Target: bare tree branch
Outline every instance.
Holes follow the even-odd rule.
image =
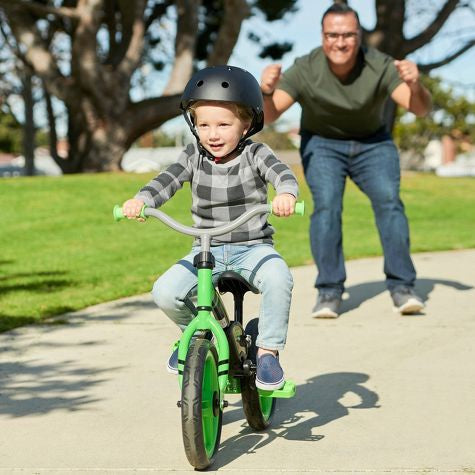
[[[225,0],[224,5],[224,16],[219,29],[217,38],[214,44],[214,47],[207,60],[208,65],[226,64],[238,39],[242,23],[250,14],[250,8],[245,0]]]
[[[436,16],[432,23],[424,30],[421,33],[410,39],[406,39],[403,50],[404,52],[404,56],[406,56],[430,42],[433,38],[442,28],[449,17],[460,4],[460,0],[447,0]]]
[[[130,13],[133,18],[131,29],[130,39],[128,39],[128,45],[123,59],[117,71],[128,81],[139,63],[142,55],[145,31],[144,12],[146,4],[146,0],[138,0],[133,3],[134,9]]]
[[[77,8],[80,19],[76,28],[74,36],[72,38],[72,59],[71,66],[74,72],[80,73],[77,76],[80,81],[81,87],[94,94],[101,94],[104,79],[101,75],[101,70],[98,56],[97,55],[97,33],[100,27],[101,22],[102,0],[79,0]]]
[[[43,89],[46,106],[47,115],[49,128],[49,147],[51,156],[57,165],[61,167],[63,165],[57,151],[57,145],[58,137],[57,139],[56,121],[53,108],[51,96],[47,90],[43,80]]]
[[[434,69],[438,68],[447,64],[463,54],[474,46],[475,46],[475,39],[468,42],[456,52],[439,61],[431,63],[423,64],[419,64],[418,66],[421,72],[425,72],[426,73]]]
[[[18,51],[18,58],[33,69],[36,75],[44,80],[52,93],[63,100],[65,100],[68,92],[67,84],[58,67],[54,57],[41,37],[36,27],[34,17],[13,9],[5,12],[9,20],[10,27],[15,37],[18,44],[22,44],[24,48],[24,52]]]
[[[130,104],[125,115],[125,119],[127,123],[127,130],[128,134],[126,146],[127,148],[137,139],[146,132],[160,126],[165,122],[177,116],[180,110],[179,105],[181,97],[181,94],[170,95],[154,98],[144,100],[137,103]]]
[[[109,50],[108,57],[104,63],[109,64],[115,69],[124,58],[133,39],[135,19],[143,17],[145,4],[141,2],[139,6],[136,2],[131,2],[128,0],[105,0],[104,6],[105,14],[105,19],[109,33]],[[118,42],[117,32],[120,32],[120,39]],[[144,32],[148,26],[144,26]]]
[[[58,7],[56,8],[41,4],[42,3],[24,1],[20,0],[0,0],[0,4],[5,4],[5,7],[9,8],[13,8],[28,9],[32,13],[40,17],[45,17],[52,14],[56,16],[63,17],[73,20],[78,20],[78,13],[75,8],[63,7]]]
[[[365,32],[364,39],[365,43],[371,46],[386,52],[389,54],[393,54],[401,49],[401,45],[403,41],[403,30],[406,6],[405,0],[376,0],[376,24],[374,30]]]
[[[177,18],[177,30],[175,42],[175,57],[169,79],[163,91],[163,95],[172,95],[181,92],[184,88],[191,75],[193,66],[193,59],[195,55],[195,50],[198,31],[198,11],[201,1],[187,0],[176,0]]]
[[[152,10],[146,19],[145,24],[146,22],[146,30],[148,30],[149,26],[157,19],[163,16],[169,7],[173,5],[175,3],[174,0],[164,0],[162,3],[158,4],[154,4]]]
[[[104,18],[107,28],[109,36],[109,47],[108,56],[105,62],[114,66],[119,62],[123,54],[123,48],[121,48],[121,43],[123,46],[123,42],[119,43],[117,40],[117,33],[116,6],[116,2],[113,0],[105,0],[104,4],[105,18]]]

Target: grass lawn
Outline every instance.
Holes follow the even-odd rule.
[[[178,234],[153,219],[146,223],[126,222],[115,223],[112,218],[112,207],[133,195],[153,175],[119,174],[59,176],[3,179],[0,183],[1,208],[0,257],[0,332],[97,303],[149,291],[156,277],[188,251],[192,239]],[[475,180],[440,178],[430,175],[409,174],[402,178],[402,195],[410,222],[413,252],[475,247]],[[352,183],[348,183],[345,196],[344,225],[344,246],[347,259],[382,254],[368,199]],[[299,169],[295,169],[302,183],[301,194],[307,205],[306,218],[294,217],[288,219],[270,218],[276,229],[276,247],[291,266],[312,263],[308,242],[308,220],[311,213],[311,199]],[[189,191],[186,187],[162,208],[173,217],[186,224],[191,224]]]

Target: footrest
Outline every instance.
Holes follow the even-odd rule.
[[[296,393],[296,386],[293,381],[287,380],[282,388],[278,390],[274,390],[270,391],[259,389],[258,390],[259,395],[264,397],[283,398],[289,398],[293,397]]]

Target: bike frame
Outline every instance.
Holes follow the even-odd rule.
[[[214,286],[212,278],[212,271],[214,267],[214,260],[210,251],[211,237],[225,234],[233,230],[256,215],[266,213],[272,214],[272,203],[259,205],[246,212],[237,219],[230,223],[216,228],[206,229],[192,228],[178,223],[160,210],[144,206],[141,211],[140,217],[145,219],[149,216],[154,216],[176,231],[198,238],[200,242],[201,248],[197,256],[197,272],[198,276],[197,291],[197,315],[186,327],[178,344],[178,377],[180,388],[182,387],[182,376],[188,350],[192,337],[198,332],[210,330],[214,336],[218,355],[218,377],[220,404],[222,410],[225,406],[224,397],[229,380],[229,345],[227,337],[219,322],[212,313],[214,297],[220,298]],[[265,391],[258,389],[262,396],[291,398],[295,393],[295,384],[287,380],[283,388],[275,391]],[[125,218],[120,207],[116,205],[113,211],[114,217],[117,221]],[[298,202],[295,206],[295,214],[304,215],[304,202]]]
[[[229,361],[229,346],[226,334],[219,323],[212,314],[212,307],[216,292],[212,279],[212,267],[210,268],[198,268],[197,301],[198,314],[188,325],[185,329],[179,342],[178,359],[178,375],[180,388],[182,385],[182,375],[187,354],[191,339],[196,332],[209,330],[214,334],[218,357],[218,380],[220,391],[220,407],[224,408],[224,395],[228,383]]]

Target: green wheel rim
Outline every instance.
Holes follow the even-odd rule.
[[[259,396],[259,402],[262,413],[264,420],[268,421],[272,413],[273,403],[273,398],[269,397],[267,397]]]
[[[219,430],[220,403],[219,396],[219,388],[216,361],[212,353],[208,351],[203,375],[202,394],[202,422],[204,445],[208,458],[213,455],[215,448],[216,440]]]

